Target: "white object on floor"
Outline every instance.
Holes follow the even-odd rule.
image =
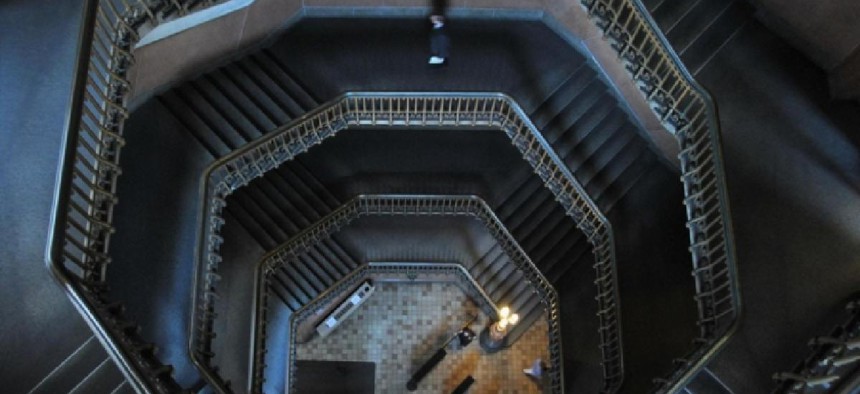
[[[428,62],[430,64],[437,65],[435,64],[440,64],[444,63],[445,59],[445,58],[437,56],[431,56]]]
[[[321,337],[326,337],[366,300],[373,292],[375,288],[370,281],[365,281],[348,297],[327,317],[315,328]]]
[[[531,368],[523,369],[523,372],[527,375],[537,379],[541,378],[543,374],[544,368],[542,360],[539,358],[534,361]]]

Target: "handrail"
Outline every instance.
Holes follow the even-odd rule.
[[[716,106],[710,95],[690,74],[640,0],[580,0],[582,5],[618,53],[628,72],[666,129],[673,133],[681,148],[679,156],[684,188],[693,266],[699,313],[698,323],[700,331],[698,348],[688,355],[674,372],[665,379],[657,379],[659,386],[657,392],[677,392],[720,351],[737,328],[742,310],[729,205],[723,166],[722,146]]]
[[[856,299],[846,304],[846,309],[849,313],[848,317],[827,335],[812,338],[808,343],[811,350],[809,355],[805,358],[790,372],[782,372],[774,374],[773,379],[779,384],[771,393],[808,394],[841,393],[854,392],[857,388],[857,377],[860,372],[860,299]]]
[[[208,319],[215,311],[216,293],[222,239],[220,232],[225,219],[221,216],[228,195],[285,162],[347,128],[361,126],[434,127],[475,127],[499,129],[505,133],[573,220],[592,245],[595,257],[596,284],[600,326],[600,344],[604,377],[603,392],[615,392],[623,380],[623,359],[614,242],[611,225],[515,101],[502,93],[402,92],[364,92],[345,94],[284,126],[248,144],[215,162],[205,171],[201,181],[201,209],[194,279],[195,296],[193,300],[189,349],[192,359],[209,382],[223,393],[229,390],[210,362],[213,356],[213,337]],[[560,369],[562,360],[559,356],[555,361]]]
[[[510,260],[515,265],[549,310],[547,315],[550,361],[555,368],[550,370],[552,392],[563,392],[561,361],[560,307],[556,290],[536,267],[484,200],[476,196],[412,195],[361,195],[354,198],[266,255],[259,262],[256,274],[257,281],[255,291],[256,296],[254,322],[254,353],[252,359],[253,382],[250,392],[262,394],[265,364],[263,358],[266,353],[266,328],[267,302],[269,294],[269,278],[280,267],[295,261],[312,246],[329,238],[337,230],[362,217],[369,216],[422,216],[433,215],[456,216],[470,216],[480,221],[496,240]],[[294,365],[290,364],[291,377]]]
[[[176,392],[181,389],[171,376],[171,368],[162,364],[153,354],[153,348],[135,333],[136,325],[123,317],[121,304],[108,302],[105,282],[110,238],[114,231],[112,224],[113,207],[116,203],[116,181],[121,172],[119,166],[120,151],[125,142],[122,137],[123,124],[128,114],[125,102],[132,86],[125,77],[133,59],[134,43],[139,39],[141,27],[157,25],[176,14],[210,5],[214,0],[136,0],[132,5],[126,0],[85,0],[79,34],[72,92],[64,130],[53,201],[49,236],[46,248],[46,265],[133,388],[139,392]]]

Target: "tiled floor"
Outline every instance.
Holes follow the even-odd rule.
[[[327,338],[315,338],[309,342],[297,345],[297,358],[303,360],[376,361],[376,393],[404,393],[407,381],[413,372],[474,315],[479,313],[478,320],[470,326],[478,333],[488,320],[456,285],[448,283],[394,284],[378,284],[373,295],[341,326]],[[477,339],[465,349],[449,351],[448,355],[419,385],[418,393],[449,393],[469,374],[477,380],[468,393],[540,393],[540,388],[523,374],[522,369],[528,367],[537,358],[546,359],[548,354],[546,319],[539,319],[511,348],[489,355],[482,351]]]

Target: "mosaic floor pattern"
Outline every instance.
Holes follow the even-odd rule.
[[[437,283],[397,284],[383,283],[377,285],[374,294],[326,339],[317,337],[306,343],[297,345],[297,359],[304,360],[371,361],[376,363],[375,387],[377,393],[405,393],[406,383],[412,374],[448,339],[477,313],[478,319],[470,326],[478,333],[487,323],[487,318],[455,284]],[[422,380],[416,393],[449,393],[470,374],[475,380],[468,393],[540,393],[540,387],[521,372],[537,358],[548,359],[547,324],[545,319],[540,319],[510,348],[491,355],[483,352],[477,339],[464,349],[449,351],[447,357]]]

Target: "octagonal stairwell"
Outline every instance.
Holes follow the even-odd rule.
[[[179,299],[190,292],[192,243],[197,221],[189,213],[198,209],[199,176],[210,161],[290,121],[338,93],[354,88],[418,88],[444,90],[456,87],[507,91],[519,100],[559,156],[610,219],[627,225],[616,226],[622,313],[633,316],[634,323],[622,325],[622,331],[634,333],[634,343],[625,345],[628,384],[638,387],[671,368],[671,359],[685,353],[694,335],[692,293],[683,229],[683,211],[677,203],[683,194],[673,171],[656,156],[588,62],[540,23],[475,21],[475,26],[452,32],[458,39],[460,63],[437,72],[413,68],[410,60],[422,51],[410,39],[421,35],[417,20],[379,22],[356,20],[325,21],[311,19],[290,31],[277,44],[178,87],[141,106],[127,122],[128,141],[116,217],[118,231],[112,244],[116,261],[109,274],[116,296],[129,304],[129,312],[143,323],[144,334],[159,343],[162,357],[176,366],[177,377],[188,386],[199,379],[187,360],[185,323],[191,304]],[[534,261],[593,261],[586,239],[566,217],[549,192],[499,131],[477,131],[466,136],[455,130],[404,132],[371,129],[349,131],[273,171],[231,196],[225,210],[224,265],[250,263],[356,194],[371,192],[467,193],[484,196]],[[543,273],[561,287],[563,317],[566,385],[589,392],[600,388],[596,325],[588,323],[597,313],[591,263],[565,264]],[[346,269],[359,265],[363,251],[356,243],[334,237],[318,256],[337,256]],[[688,328],[690,332],[665,339],[656,334],[667,327]],[[405,56],[394,63],[377,51],[382,45]],[[143,235],[131,229],[158,228],[158,234]],[[364,42],[350,41],[356,30],[364,33]],[[658,289],[663,297],[640,297]],[[403,32],[399,35],[382,34],[392,29]],[[529,42],[541,41],[540,52]],[[568,264],[586,269],[568,271]]]

